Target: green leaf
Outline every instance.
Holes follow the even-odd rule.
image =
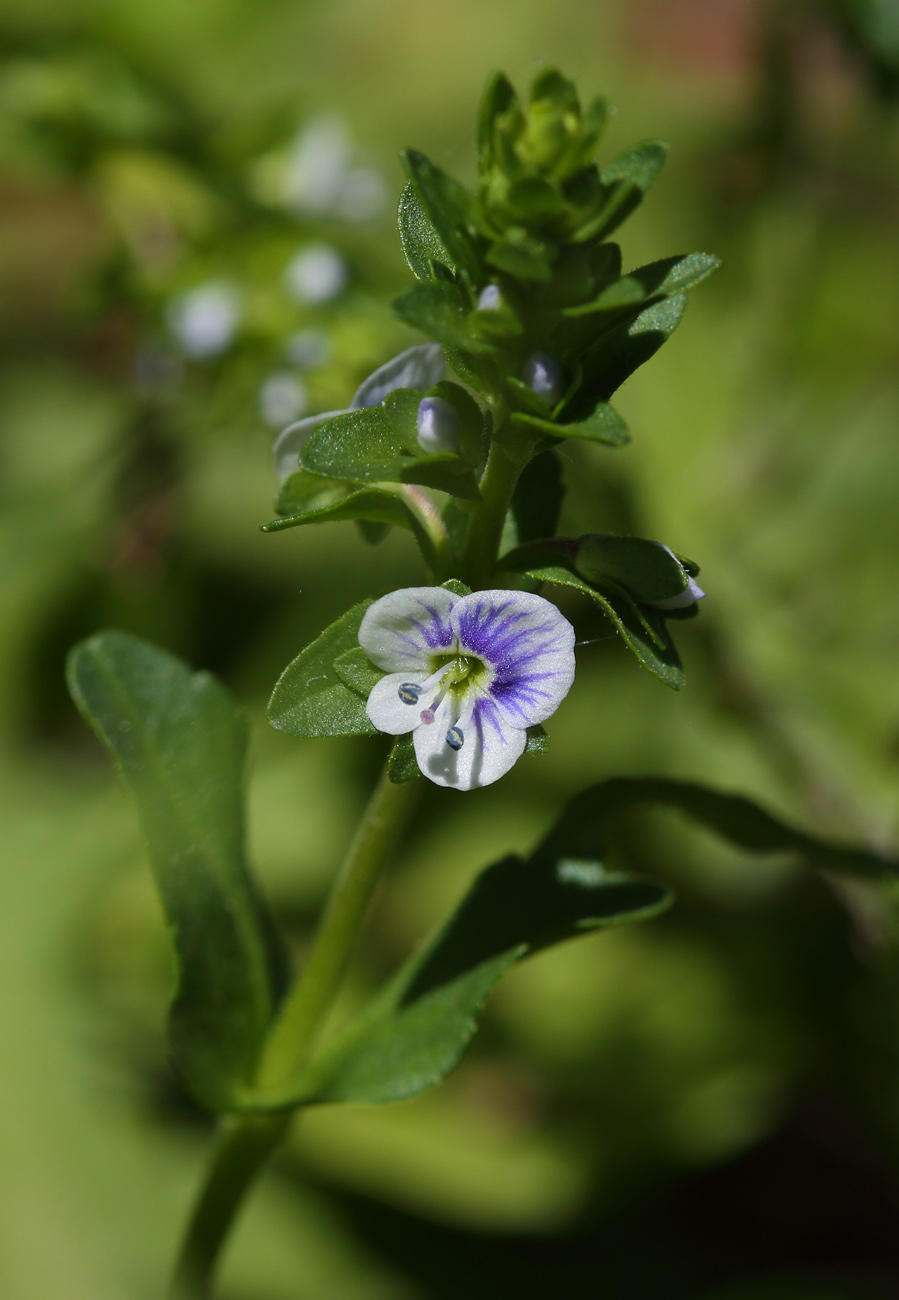
[[[390,751],[387,767],[388,777],[390,781],[397,784],[404,783],[419,778],[420,771],[416,757],[411,733],[397,737]]]
[[[407,264],[418,280],[428,281],[435,280],[434,263],[447,267],[454,274],[458,268],[435,227],[413,183],[409,181],[405,186],[401,194],[398,211],[398,224],[402,248]]]
[[[372,482],[397,480],[409,454],[397,433],[389,412],[383,405],[344,413],[322,422],[311,434],[300,452],[302,466],[314,474],[360,482]]]
[[[457,1064],[477,1028],[477,1019],[491,990],[507,967],[540,949],[591,930],[654,917],[671,903],[670,891],[653,881],[606,870],[596,861],[555,860],[541,852],[526,861],[511,855],[482,872],[449,922],[421,952],[408,960],[372,1005],[333,1043],[325,1047],[286,1096],[267,1099],[267,1105],[325,1102],[384,1103],[414,1096],[439,1082]]]
[[[671,688],[677,690],[683,687],[683,670],[676,648],[672,641],[665,622],[659,611],[637,605],[627,592],[611,583],[599,590],[563,564],[530,565],[523,561],[521,568],[512,556],[512,566],[531,580],[570,587],[582,592],[598,604],[613,622],[629,650],[635,655],[641,665]],[[509,563],[509,556],[502,563]]]
[[[572,236],[574,242],[598,241],[606,238],[634,211],[661,170],[667,157],[668,147],[665,141],[649,140],[631,147],[611,161],[601,172],[600,179],[610,190],[599,211],[587,220]]]
[[[346,482],[336,480],[299,469],[289,475],[282,485],[275,507],[277,514],[285,516],[291,516],[318,512],[341,502],[351,490]]]
[[[360,645],[356,644],[353,648],[337,656],[334,661],[334,670],[345,685],[367,700],[371,690],[384,675],[384,671],[376,667],[370,660]]]
[[[600,400],[607,401],[621,384],[665,343],[681,320],[686,304],[686,295],[678,294],[665,299],[641,312],[635,319],[615,330],[603,334],[584,363],[585,381],[575,400],[571,401],[571,413],[580,415]]]
[[[355,606],[330,626],[295,659],[284,670],[275,687],[267,711],[268,719],[274,728],[302,738],[310,737],[378,734],[365,711],[365,699],[346,684],[334,661],[358,646],[358,631],[363,616],[372,600],[366,600]]]
[[[720,264],[719,259],[710,254],[695,253],[689,255],[667,258],[646,265],[631,272],[608,285],[595,300],[566,308],[563,315],[574,318],[598,313],[616,311],[653,299],[681,293],[707,278]]]
[[[468,323],[468,309],[462,290],[455,284],[436,282],[418,283],[394,300],[392,307],[396,316],[406,324],[438,340],[446,346],[463,348],[472,351],[487,351],[490,345],[472,333]]]
[[[447,453],[435,453],[428,455],[422,455],[409,463],[401,472],[401,482],[435,488],[465,500],[480,501],[481,496],[472,467],[458,456]]]
[[[459,596],[466,596],[472,594],[472,589],[464,583],[457,579],[449,579],[441,584],[443,588]]]
[[[275,1007],[277,972],[269,927],[244,860],[243,787],[246,727],[225,689],[206,673],[193,674],[183,662],[137,637],[111,629],[75,646],[69,657],[67,673],[71,695],[134,793],[154,875],[177,953],[178,990],[170,1012],[169,1029],[174,1066],[197,1099],[212,1110],[233,1110],[250,1080]]]
[[[679,595],[687,586],[688,578],[683,566],[658,543],[640,538],[590,534],[580,539],[574,562],[577,572],[590,583],[599,585],[610,580],[627,590],[637,601],[650,602],[667,599]]]
[[[501,238],[492,243],[485,259],[492,266],[518,279],[546,282],[552,279],[555,246],[533,236],[522,226],[510,226]]]
[[[413,529],[414,519],[400,497],[390,492],[376,488],[363,488],[355,492],[351,490],[333,505],[305,511],[274,520],[262,527],[262,532],[275,532],[307,524],[332,521],[364,520]],[[278,504],[288,504],[281,495]]]
[[[548,449],[532,459],[520,476],[511,501],[510,512],[512,528],[509,540],[512,546],[555,536],[565,491],[560,458],[554,450]]]
[[[514,413],[511,418],[513,423],[533,428],[560,438],[575,438],[611,446],[625,446],[631,439],[627,425],[615,409],[605,401],[596,405],[591,413],[581,420],[571,423],[558,423],[525,413]]]
[[[477,136],[478,144],[478,168],[481,173],[486,172],[494,163],[493,136],[495,119],[517,102],[516,92],[504,74],[495,71],[489,79],[484,92],[479,111]]]
[[[605,851],[604,833],[610,819],[636,804],[666,805],[677,809],[738,846],[754,852],[793,852],[820,869],[873,879],[896,879],[899,875],[899,862],[894,858],[853,846],[836,845],[795,829],[742,796],[723,793],[694,783],[663,778],[613,778],[587,789],[574,798],[537,852],[553,859],[564,855],[593,857]]]
[[[534,724],[526,729],[527,741],[524,754],[546,754],[549,749],[549,735],[540,724]]]
[[[433,164],[428,158],[414,150],[406,150],[400,156],[411,182],[415,185],[420,202],[440,240],[445,247],[451,260],[447,265],[458,271],[465,271],[478,280],[480,267],[476,239],[479,214],[474,196],[464,187]]]

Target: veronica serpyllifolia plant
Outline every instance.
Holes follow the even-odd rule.
[[[697,566],[662,542],[600,531],[576,538],[557,535],[563,484],[558,447],[568,438],[593,445],[598,456],[616,454],[630,434],[610,401],[617,388],[665,342],[683,316],[687,291],[717,267],[705,253],[669,256],[625,273],[614,233],[641,201],[665,162],[664,143],[645,140],[600,165],[595,161],[609,109],[601,98],[583,110],[571,81],[551,69],[539,74],[524,104],[503,75],[488,84],[478,123],[478,187],[471,192],[414,150],[403,155],[409,179],[398,204],[400,237],[415,283],[393,303],[398,318],[425,337],[368,377],[345,409],[300,420],[280,433],[273,451],[281,488],[270,531],[354,519],[371,541],[393,526],[411,531],[421,551],[423,584],[394,590],[386,572],[381,590],[346,612],[286,666],[268,706],[271,725],[302,739],[335,736],[392,736],[384,768],[297,978],[285,980],[283,955],[244,861],[241,792],[244,726],[216,681],[124,632],[104,632],[74,649],[69,670],[72,693],[136,792],[155,874],[177,946],[181,980],[171,1017],[172,1057],[193,1097],[222,1118],[220,1141],[179,1257],[172,1295],[208,1296],[213,1269],[238,1203],[297,1108],[323,1102],[382,1103],[414,1095],[439,1082],[462,1056],[488,993],[505,969],[534,950],[593,928],[652,917],[672,900],[666,886],[603,866],[604,826],[612,815],[636,802],[672,803],[738,844],[759,851],[793,850],[831,870],[878,876],[897,873],[897,863],[865,851],[833,847],[785,826],[749,802],[690,784],[651,778],[607,781],[578,793],[528,857],[508,856],[483,871],[448,922],[340,1033],[321,1042],[319,1032],[341,982],[381,867],[394,850],[424,777],[459,794],[502,778],[522,755],[547,748],[543,724],[576,688],[574,628],[551,601],[556,588],[573,588],[601,607],[641,666],[675,690],[683,675],[668,623],[698,613]]]

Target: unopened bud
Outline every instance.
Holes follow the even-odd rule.
[[[563,371],[557,362],[548,354],[538,351],[530,356],[522,369],[521,376],[525,384],[551,407],[558,402],[564,391],[565,383]]]
[[[704,597],[704,592],[685,568],[685,572],[688,580],[687,585],[684,590],[672,597],[664,599],[647,602],[662,610],[672,610],[688,608]],[[670,548],[661,543],[656,543],[674,559],[678,560]]]
[[[486,286],[480,293],[477,303],[477,309],[485,311],[491,311],[498,310],[502,304],[501,290],[497,284],[491,283]]]
[[[428,453],[450,453],[458,455],[460,450],[460,424],[458,414],[450,401],[440,397],[425,397],[419,405],[417,417],[417,433],[419,445]]]

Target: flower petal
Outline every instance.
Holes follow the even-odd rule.
[[[411,346],[374,371],[362,384],[354,396],[350,405],[351,410],[377,406],[391,393],[400,388],[410,388],[424,391],[443,379],[446,373],[446,362],[442,346],[436,342]]]
[[[470,692],[461,702],[451,690],[435,710],[435,721],[429,725],[422,723],[414,733],[413,744],[419,768],[426,777],[438,785],[467,790],[491,784],[504,775],[524,752],[527,737],[524,730],[509,725],[499,709],[485,696],[478,697]]]
[[[487,590],[460,598],[452,612],[451,623],[458,636],[461,651],[479,657],[494,669],[487,693],[499,717],[512,727],[523,728],[543,721],[555,711],[570,688],[574,677],[574,629],[556,607],[542,597],[529,593],[505,590]],[[492,711],[484,708],[484,723]]]
[[[371,689],[366,706],[366,711],[372,723],[378,730],[391,735],[405,734],[421,725],[421,711],[428,708],[436,695],[439,687],[434,688],[414,699],[409,699],[415,692],[401,690],[405,686],[419,686],[426,678],[426,672],[405,671],[387,674]]]
[[[326,412],[305,418],[287,426],[278,435],[273,446],[273,457],[275,473],[282,482],[299,468],[298,456],[301,449],[315,428],[325,420],[347,413],[343,410]]]
[[[460,598],[441,587],[418,587],[398,590],[374,602],[365,613],[358,634],[359,644],[376,666],[391,672],[422,670],[426,677],[432,670],[432,655],[453,651],[456,640],[450,621],[451,612]]]

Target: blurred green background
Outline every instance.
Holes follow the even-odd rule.
[[[61,669],[71,642],[109,623],[137,632],[220,674],[244,703],[255,734],[249,790],[253,860],[298,954],[383,754],[380,741],[294,741],[265,728],[263,706],[278,671],[318,631],[360,596],[420,580],[415,551],[405,536],[369,548],[349,523],[263,537],[274,491],[269,449],[274,429],[299,414],[342,406],[364,374],[414,339],[389,316],[389,299],[408,282],[393,224],[401,147],[412,144],[465,180],[472,179],[475,104],[487,73],[500,66],[522,87],[547,60],[618,104],[607,150],[660,134],[672,143],[671,165],[623,235],[626,265],[701,247],[724,259],[668,346],[618,394],[635,441],[625,452],[566,447],[565,531],[630,531],[656,537],[700,561],[707,597],[699,621],[675,626],[689,680],[680,696],[642,672],[600,620],[575,602],[565,607],[586,639],[575,694],[553,720],[551,754],[523,761],[501,785],[463,796],[429,787],[406,850],[382,892],[346,1002],[356,999],[441,918],[487,861],[532,842],[574,790],[613,773],[679,775],[741,790],[820,832],[895,847],[899,761],[899,355],[899,9],[894,0],[479,0],[154,0],[8,0],[0,6],[0,691],[3,858],[0,901],[0,1294],[7,1300],[150,1300],[158,1294],[209,1143],[209,1129],[165,1067],[164,1022],[172,965],[128,798],[66,698]],[[504,979],[471,1054],[442,1090],[389,1108],[323,1108],[303,1118],[243,1217],[222,1273],[222,1300],[442,1300],[554,1296],[644,1300],[878,1300],[899,1294],[899,970],[891,918],[881,895],[741,856],[665,815],[623,824],[615,853],[675,885],[680,901],[666,918],[547,951]]]

